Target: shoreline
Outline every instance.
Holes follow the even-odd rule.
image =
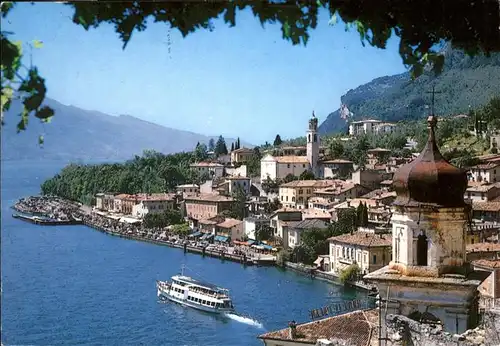
[[[300,274],[309,276],[313,279],[324,281],[337,285],[342,285],[337,276],[330,273],[317,270],[310,266],[290,262],[286,262],[281,266],[274,260],[247,257],[246,255],[238,255],[219,251],[207,250],[206,248],[189,245],[185,239],[177,239],[177,241],[161,240],[159,234],[166,234],[154,229],[139,229],[135,226],[125,224],[121,224],[104,216],[96,214],[88,207],[56,196],[32,196],[19,199],[11,208],[20,213],[36,216],[50,216],[55,212],[66,214],[77,215],[83,221],[79,224],[108,235],[162,246],[166,246],[182,250],[186,253],[189,253],[218,258],[222,261],[226,260],[239,263],[245,266],[249,265],[272,266],[280,267],[286,270],[291,270]],[[371,287],[361,282],[347,282],[347,284],[355,288],[370,292]],[[156,235],[156,239],[152,237]]]

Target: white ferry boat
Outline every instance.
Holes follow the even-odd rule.
[[[228,290],[206,282],[199,281],[184,275],[182,270],[182,274],[173,276],[171,282],[157,280],[156,284],[157,288],[157,294],[160,299],[167,299],[177,303],[207,312],[220,313],[231,313],[235,311]]]

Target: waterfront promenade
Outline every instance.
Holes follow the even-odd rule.
[[[93,212],[91,207],[67,201],[57,197],[30,197],[19,200],[13,207],[14,210],[27,214],[42,216],[48,216],[53,215],[56,210],[59,215],[75,215],[81,219],[83,224],[94,229],[107,234],[133,240],[147,242],[180,249],[186,252],[238,262],[247,265],[275,265],[275,256],[266,255],[249,249],[243,249],[238,246],[218,245],[220,246],[202,246],[195,241],[170,233],[167,228],[162,229],[158,228],[147,229],[140,225],[132,224],[103,216]]]
[[[251,248],[239,246],[231,246],[227,244],[205,246],[181,236],[170,233],[168,227],[163,229],[157,228],[148,229],[140,225],[124,222],[95,213],[91,207],[62,199],[58,197],[32,197],[20,199],[12,208],[21,213],[43,216],[57,215],[74,215],[81,218],[83,224],[89,227],[106,234],[133,240],[152,243],[157,245],[166,246],[182,250],[186,253],[192,253],[204,256],[213,257],[240,263],[244,265],[276,265],[276,257],[253,251]],[[286,262],[283,267],[305,275],[336,284],[340,284],[339,278],[330,273],[320,271],[313,267],[294,263]],[[372,290],[372,287],[361,281],[347,283],[350,285],[365,290]]]

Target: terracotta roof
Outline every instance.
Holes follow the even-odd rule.
[[[175,198],[175,194],[169,194],[165,193],[163,194],[141,195],[137,195],[137,200],[140,201],[173,201]]]
[[[500,159],[500,154],[488,154],[484,155],[475,157],[481,161],[486,162],[493,160],[495,160]]]
[[[226,218],[224,221],[216,225],[221,228],[231,228],[236,226],[242,223],[243,221],[236,219],[230,218]]]
[[[498,188],[499,186],[499,184],[476,184],[471,186],[471,184],[469,184],[469,186],[466,191],[469,192],[487,192],[490,190],[494,188]]]
[[[322,197],[312,197],[308,199],[308,203],[315,203],[325,205],[332,205],[336,203],[334,202],[332,202],[326,198]]]
[[[283,184],[281,184],[280,187],[289,188],[309,188],[307,187],[316,188],[323,188],[334,185],[336,181],[332,180],[296,180]]]
[[[279,209],[273,212],[273,215],[279,213],[284,213],[297,212],[301,212],[301,210],[295,208],[291,208],[285,207],[280,209]]]
[[[236,149],[231,152],[232,153],[241,153],[245,152],[249,153],[253,153],[254,151],[253,149],[245,148],[244,147],[242,148]]]
[[[315,190],[314,192],[315,194],[328,195],[332,195],[336,196],[346,192],[356,187],[358,185],[350,181],[348,182],[340,180],[333,180],[334,184],[331,185],[325,188]]]
[[[273,156],[274,160],[278,163],[287,164],[308,164],[309,162],[306,156]]]
[[[113,197],[116,199],[121,199],[119,200],[129,198],[134,195],[124,194],[120,194]]]
[[[216,225],[217,223],[217,221],[208,219],[201,219],[203,220],[198,220],[198,223],[205,225]]]
[[[290,226],[297,229],[309,229],[316,228],[323,229],[328,228],[329,223],[322,220],[316,219],[305,219],[307,220],[298,221],[293,225]]]
[[[473,265],[489,269],[499,269],[500,267],[500,259],[495,260],[479,259],[481,260],[476,260],[472,262]]]
[[[313,219],[317,218],[324,219],[326,218],[331,219],[332,216],[331,213],[325,210],[313,209],[303,209],[302,212],[303,219]]]
[[[370,310],[359,310],[340,315],[298,325],[296,327],[296,335],[295,339],[291,339],[289,333],[289,328],[284,329],[267,333],[259,336],[260,339],[267,339],[293,342],[294,341],[306,344],[316,344],[318,339],[325,339],[341,341],[351,346],[368,346],[376,335],[378,316],[377,310],[372,309]]]
[[[496,212],[500,212],[500,201],[496,201],[480,202],[472,201],[472,206],[474,211],[481,211]]]
[[[500,166],[500,162],[490,162],[482,164],[481,164],[471,167],[471,169],[482,169],[484,170],[498,168],[496,167]]]
[[[361,247],[365,247],[369,248],[374,247],[384,247],[392,245],[392,236],[384,234],[377,234],[366,232],[359,232],[359,231],[352,234],[345,234],[338,236],[332,237],[328,239],[330,242],[357,245]]]
[[[396,192],[392,191],[389,191],[385,189],[378,189],[370,192],[362,196],[361,197],[361,198],[377,200],[393,197],[396,197]]]
[[[191,195],[184,198],[187,201],[202,201],[221,202],[232,202],[233,198],[217,194],[197,194],[195,195]]]
[[[337,205],[332,209],[335,209],[348,208],[348,204],[351,207],[357,208],[360,203],[366,204],[369,207],[374,207],[377,205],[377,201],[375,199],[367,198],[355,198],[341,203]]]
[[[482,243],[468,244],[466,247],[467,252],[495,252],[500,251],[500,244],[496,243],[488,243],[484,242]]]

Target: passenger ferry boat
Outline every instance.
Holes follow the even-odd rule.
[[[184,275],[184,266],[180,275],[172,276],[171,282],[156,280],[157,294],[160,299],[167,299],[174,302],[197,309],[208,312],[219,313],[231,313],[235,311],[228,290],[206,282],[199,281]]]

